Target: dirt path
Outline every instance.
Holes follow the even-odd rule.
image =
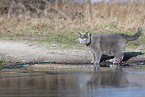
[[[31,46],[29,46],[33,44],[26,42],[7,41],[2,41],[1,39],[0,44],[0,59],[7,59],[12,61],[13,62],[24,62],[22,63],[29,62],[60,62],[77,63],[89,62],[91,60],[89,54],[90,56],[89,52],[81,50],[82,51],[75,49],[65,49],[58,47],[54,44],[51,45],[47,44],[39,44]],[[87,53],[87,57],[86,55]]]
[[[0,59],[4,59],[11,60],[13,62],[19,62],[23,63],[34,62],[49,62],[66,63],[90,63],[91,59],[91,56],[89,51],[87,50],[82,50],[67,48],[63,49],[65,48],[58,46],[55,44],[43,44],[31,45],[34,43],[29,43],[25,41],[21,42],[12,41],[8,41],[0,40]],[[125,54],[125,58],[124,60],[128,62],[132,62],[143,61],[145,60],[145,55],[144,57],[143,53],[135,52],[126,52]],[[105,59],[106,57],[107,56],[102,57]]]

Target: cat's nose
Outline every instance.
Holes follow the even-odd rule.
[[[82,40],[79,40],[80,43],[82,43]]]
[[[79,42],[82,43],[82,39],[79,39]]]

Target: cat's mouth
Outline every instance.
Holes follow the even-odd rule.
[[[81,44],[86,44],[86,42],[84,42],[80,41]]]
[[[86,41],[82,40],[84,39],[79,39],[79,42],[82,44],[86,44]]]

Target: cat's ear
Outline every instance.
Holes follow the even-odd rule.
[[[90,33],[88,32],[86,32],[86,36],[89,37],[90,35]]]
[[[81,36],[81,34],[82,33],[78,32],[78,35]]]

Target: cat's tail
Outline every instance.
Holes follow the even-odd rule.
[[[143,31],[143,30],[140,26],[137,30],[137,33],[136,34],[132,36],[128,35],[125,35],[126,40],[131,41],[138,39],[141,35]]]

